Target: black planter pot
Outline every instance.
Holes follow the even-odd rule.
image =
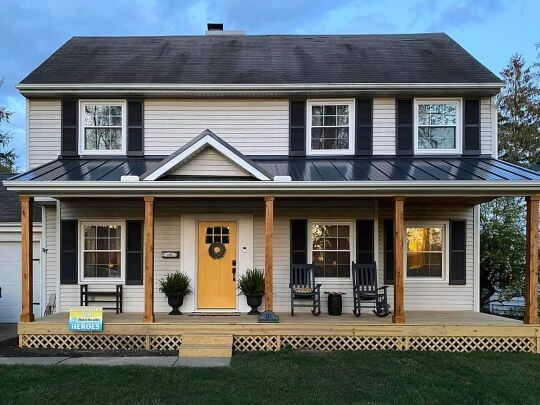
[[[168,296],[168,304],[174,309],[168,314],[171,315],[182,315],[181,310],[180,312],[178,308],[182,306],[184,297],[182,296]]]
[[[247,314],[250,315],[257,315],[261,313],[258,311],[258,307],[261,305],[262,301],[263,294],[257,294],[255,295],[246,295],[247,304],[251,307],[251,311]]]

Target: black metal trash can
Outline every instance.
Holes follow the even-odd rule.
[[[329,292],[328,295],[328,314],[332,316],[341,316],[342,314],[342,293],[334,292]]]

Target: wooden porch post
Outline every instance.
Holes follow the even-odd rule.
[[[539,259],[538,255],[539,209],[539,205],[540,195],[526,197],[527,205],[526,238],[526,260],[525,279],[526,283],[525,290],[525,305],[524,324],[539,324],[538,309],[538,271]]]
[[[20,317],[21,322],[34,322],[33,305],[33,226],[32,222],[33,204],[33,197],[24,195],[20,196],[21,210],[21,241],[22,259],[21,263],[22,275],[22,311]]]
[[[395,197],[394,202],[394,286],[394,313],[392,319],[392,323],[405,323],[404,308],[404,254],[403,250],[404,242],[404,197]]]
[[[274,198],[273,196],[267,196],[265,199],[265,310],[273,311],[273,234],[274,212],[273,208]]]
[[[145,207],[144,230],[144,310],[144,323],[152,323],[155,321],[154,310],[154,202],[155,198],[152,196],[144,196]]]

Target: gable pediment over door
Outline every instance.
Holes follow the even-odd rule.
[[[209,130],[205,130],[197,137],[160,162],[157,168],[142,174],[142,180],[156,180],[168,177],[197,178],[253,178],[260,180],[271,180],[270,176],[260,167],[236,149]]]
[[[229,177],[252,177],[247,171],[243,169],[226,157],[211,147],[207,147],[199,153],[188,160],[180,164],[176,167],[170,170],[167,174],[173,176]]]

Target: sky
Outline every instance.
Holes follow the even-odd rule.
[[[530,63],[536,59],[538,54],[535,44],[540,42],[540,1],[482,0],[310,0],[251,0],[84,0],[0,0],[0,78],[4,79],[0,92],[0,105],[5,105],[13,114],[11,121],[3,126],[13,137],[11,145],[18,155],[17,167],[25,169],[25,101],[14,86],[41,63],[72,36],[173,35],[202,35],[208,22],[222,22],[227,30],[243,30],[248,34],[357,34],[445,32],[496,74],[500,72],[514,53],[519,53]]]

